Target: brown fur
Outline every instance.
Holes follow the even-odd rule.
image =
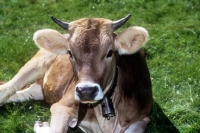
[[[51,104],[58,102],[64,95],[67,91],[70,86],[71,86],[74,81],[74,76],[72,72],[72,69],[71,64],[69,60],[69,56],[67,55],[61,55],[57,57],[48,70],[45,76],[46,77],[46,81],[43,86],[44,88],[44,96],[46,101]]]
[[[1,85],[5,83],[4,81],[0,81],[0,85]]]
[[[114,98],[116,98],[115,103],[115,106],[119,112],[119,118],[120,124],[124,126],[131,122],[134,122],[147,116],[150,115],[152,103],[152,94],[150,76],[146,63],[145,58],[143,51],[140,51],[132,55],[127,55],[119,56],[118,62],[119,72],[117,91],[116,97],[114,95]]]

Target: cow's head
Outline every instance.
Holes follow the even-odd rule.
[[[119,55],[128,54],[132,54],[138,51],[143,45],[146,41],[148,36],[148,32],[144,28],[140,27],[130,27],[117,35],[113,32],[123,25],[130,17],[130,15],[117,21],[112,21],[107,19],[99,18],[86,18],[74,21],[69,23],[63,22],[53,17],[52,18],[56,23],[64,29],[68,31],[68,34],[63,35],[58,32],[54,30],[49,29],[45,29],[37,31],[34,35],[34,40],[37,45],[42,49],[58,54],[69,54],[69,58],[73,67],[74,71],[75,77],[77,84],[75,88],[75,99],[83,103],[94,103],[102,99],[107,91],[111,86],[113,81],[116,69],[116,53]]]

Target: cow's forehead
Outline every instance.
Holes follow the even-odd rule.
[[[69,23],[69,31],[73,31],[74,29],[78,27],[80,28],[80,27],[84,29],[89,29],[94,28],[98,29],[99,28],[103,29],[101,28],[106,28],[108,30],[112,30],[111,26],[112,22],[111,20],[100,18],[81,18],[83,19],[76,20]]]
[[[104,44],[103,48],[106,44],[111,44],[112,38],[113,30],[111,27],[112,21],[107,19],[97,18],[85,18],[83,19],[77,20],[70,23],[69,26],[69,32],[71,35],[71,45],[76,45],[76,47],[82,45],[89,45],[86,47],[92,47],[92,46],[96,47],[96,46],[98,47],[103,44]]]

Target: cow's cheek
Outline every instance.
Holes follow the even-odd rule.
[[[102,79],[103,77],[103,86],[102,84],[103,88],[102,86],[103,91],[108,91],[105,89],[110,89],[108,87],[111,85],[112,81],[112,80],[114,77],[115,73],[115,69],[116,65],[115,64],[115,60],[109,60],[111,61],[107,61],[105,67],[104,71],[103,72]]]

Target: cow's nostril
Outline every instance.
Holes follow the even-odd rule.
[[[96,96],[98,94],[98,90],[99,91],[97,86],[94,86],[91,90],[91,94],[92,96]]]
[[[80,87],[76,87],[76,90],[78,93],[82,93],[82,88]]]

